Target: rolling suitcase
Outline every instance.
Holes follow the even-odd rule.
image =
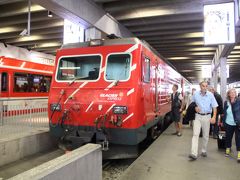
[[[226,134],[224,129],[223,126],[219,126],[218,138],[217,139],[218,149],[220,149],[218,150],[225,149],[225,144]]]

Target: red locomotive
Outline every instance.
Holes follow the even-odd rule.
[[[2,102],[5,110],[9,110],[8,106],[15,105],[13,106],[20,105],[18,106],[34,105],[34,103],[38,103],[42,102],[45,97],[45,103],[48,96],[52,76],[53,72],[53,66],[15,59],[2,56],[0,59],[0,92],[1,104]]]
[[[137,145],[146,138],[148,134],[154,135],[156,129],[164,125],[165,116],[170,110],[170,105],[166,99],[170,92],[173,84],[177,84],[181,87],[189,88],[189,83],[167,63],[146,43],[136,38],[128,38],[126,39],[96,40],[88,42],[67,45],[57,51],[56,64],[49,96],[49,108],[50,130],[53,135],[57,137],[68,146],[73,146],[77,147],[87,142],[101,143],[103,148],[113,150],[117,156],[112,154],[112,158],[126,157],[130,154],[131,148]]]

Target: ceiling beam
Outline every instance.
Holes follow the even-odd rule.
[[[27,14],[23,14],[19,15],[7,17],[0,18],[0,27],[4,27],[14,25],[18,25],[22,23],[27,23],[28,19]],[[31,13],[31,23],[36,22],[50,20],[62,20],[61,18],[56,15],[52,15],[54,16],[50,18],[48,17],[47,16],[47,11],[40,11],[42,12],[37,12]]]
[[[133,36],[131,32],[129,31],[115,19],[111,16],[108,14],[95,3],[93,1],[85,0],[31,0],[34,2],[39,4],[47,9],[52,11],[53,12],[64,19],[69,19],[69,20],[74,22],[79,23],[86,27],[91,27],[93,26],[107,34],[115,34],[116,36],[125,37],[129,37]]]

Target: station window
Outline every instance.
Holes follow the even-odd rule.
[[[112,54],[114,55],[109,55],[107,61],[107,66],[105,76],[106,80],[126,80],[129,78],[130,74],[130,55],[128,54]]]
[[[3,72],[1,75],[1,92],[6,92],[7,90],[8,82],[7,77],[8,77],[6,72]]]
[[[51,77],[49,76],[39,75],[35,74],[19,73],[15,73],[14,76],[14,92],[49,92],[51,80]]]
[[[88,56],[68,57],[64,57],[60,59],[57,76],[57,80],[71,80],[75,79],[82,80],[97,80],[99,77],[99,72],[101,61],[101,56],[97,55],[91,55],[93,56]]]
[[[143,61],[143,69],[142,74],[143,72],[143,81],[146,82],[150,82],[150,59],[149,59],[145,57]]]

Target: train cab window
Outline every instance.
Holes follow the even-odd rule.
[[[65,57],[61,58],[59,63],[57,75],[57,80],[71,80],[75,79],[80,80],[97,80],[99,77],[99,71],[101,63],[101,56],[97,55],[90,55],[92,56],[87,56],[69,57]]]
[[[113,55],[109,55],[107,61],[107,66],[105,76],[106,80],[128,80],[130,75],[130,60],[131,58],[129,54],[111,54]]]
[[[142,74],[143,78],[143,81],[146,82],[150,82],[150,59],[146,58],[144,58],[143,63],[143,72],[142,70],[143,76]]]
[[[8,77],[6,72],[2,72],[4,73],[0,74],[1,75],[0,80],[1,78],[1,92],[6,92],[7,90],[8,81],[7,78]]]

